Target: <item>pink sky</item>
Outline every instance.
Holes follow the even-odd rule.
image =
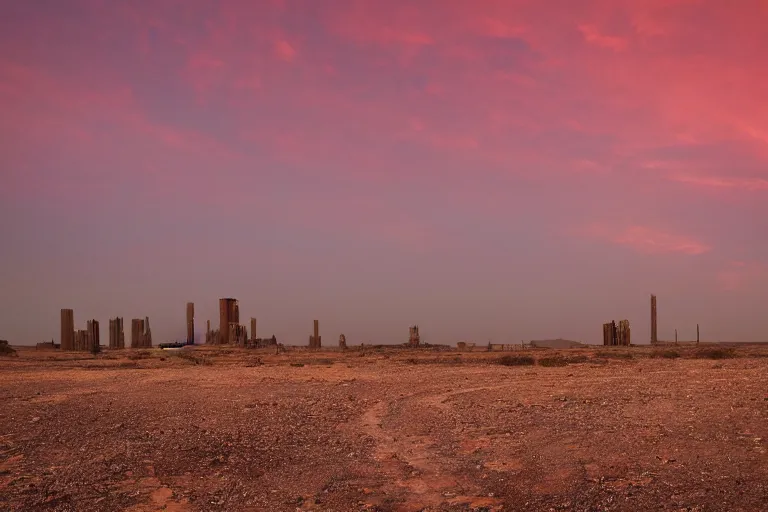
[[[303,345],[317,317],[326,345],[343,332],[351,344],[405,342],[408,324],[419,323],[429,343],[504,342],[559,337],[599,343],[602,322],[629,318],[635,343],[649,341],[649,294],[659,296],[659,337],[693,338],[699,322],[704,340],[768,341],[768,3],[760,0],[558,0],[290,1],[74,0],[7,2],[0,20],[0,259],[0,337],[20,344],[58,338],[59,309],[73,307],[78,328],[94,317],[105,327],[110,316],[150,317],[156,342],[183,337],[185,302],[196,302],[198,332],[209,318],[216,324],[218,297],[238,297],[243,318],[258,317],[260,334]]]

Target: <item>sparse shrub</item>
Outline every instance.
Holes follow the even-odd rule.
[[[587,356],[583,354],[567,357],[565,359],[568,364],[577,364],[589,362],[590,360]]]
[[[680,353],[675,350],[661,350],[659,351],[655,351],[651,353],[651,358],[659,358],[674,359],[680,357]]]
[[[694,357],[704,359],[725,359],[732,358],[736,356],[734,350],[730,348],[708,348],[702,349],[694,353]]]
[[[505,355],[500,358],[497,362],[502,365],[507,366],[529,366],[535,364],[535,360],[533,357],[525,355]]]
[[[290,366],[293,367],[304,367],[304,363],[290,363]]]
[[[592,364],[601,365],[605,365],[609,363],[610,362],[606,359],[600,358],[594,358],[590,361]]]
[[[14,356],[18,356],[16,350],[11,347],[7,342],[3,342],[5,343],[0,343],[0,356],[8,356],[12,357]],[[0,341],[4,341],[5,340],[0,340]]]
[[[632,353],[628,352],[622,352],[606,350],[604,351],[600,351],[595,353],[595,357],[610,359],[632,359],[633,357]]]
[[[561,356],[555,356],[551,357],[547,357],[539,359],[538,362],[539,365],[545,367],[561,367],[569,365],[566,359]]]

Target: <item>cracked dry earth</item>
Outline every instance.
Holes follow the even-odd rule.
[[[334,511],[501,510],[768,510],[768,358],[741,358],[724,361],[640,359],[558,367],[505,367],[485,361],[450,363],[427,356],[419,360],[377,355],[362,357],[328,353],[323,360],[300,354],[263,357],[264,365],[252,364],[253,354],[231,350],[210,364],[199,365],[156,351],[141,361],[113,355],[67,359],[26,356],[0,362],[0,511],[265,511],[328,510]]]

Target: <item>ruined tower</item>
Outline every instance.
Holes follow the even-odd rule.
[[[143,338],[144,344],[144,348],[151,348],[153,344],[152,341],[152,336],[148,317],[145,317],[145,329]]]
[[[651,295],[651,344],[658,344],[657,329],[657,304],[655,295]]]
[[[321,337],[319,334],[319,321],[314,319],[314,325],[313,334],[309,338],[309,348],[321,348]]]
[[[418,347],[420,343],[420,338],[419,329],[418,325],[414,325],[409,328],[409,338],[408,345],[412,347]]]
[[[230,325],[233,324],[239,325],[239,305],[237,300],[233,298],[223,298],[219,300],[220,306],[220,317],[219,336],[218,343],[223,344],[231,343],[230,334]]]
[[[212,337],[211,333],[210,320],[207,320],[206,337],[206,344],[212,343]]]
[[[131,337],[131,348],[152,348],[152,337],[149,325],[149,318],[145,317],[144,319],[132,319],[131,326],[132,330]]]
[[[186,345],[193,345],[195,341],[194,336],[194,303],[188,302],[186,305],[186,312],[187,332]]]
[[[143,319],[131,319],[131,348],[135,349],[143,347],[143,341],[142,339],[144,331],[144,323]]]
[[[73,311],[72,309],[61,309],[61,326],[60,349],[69,351],[74,350],[74,339],[75,333]]]
[[[100,331],[99,322],[94,319],[87,321],[87,330],[88,334],[87,345],[85,348],[85,350],[95,353],[100,352]]]
[[[257,338],[257,319],[252,317],[250,320],[251,338],[252,341],[255,341]]]
[[[109,349],[121,349],[125,348],[124,339],[123,318],[118,317],[109,320]]]
[[[344,350],[346,350],[347,347],[346,342],[346,338],[344,334],[342,333],[339,338],[339,349]]]

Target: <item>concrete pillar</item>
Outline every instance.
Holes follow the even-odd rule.
[[[230,343],[233,341],[230,336],[230,324],[239,324],[239,304],[237,300],[233,298],[223,298],[219,300],[220,308],[220,319],[219,334],[217,342],[223,344]]]
[[[118,317],[109,320],[109,349],[121,349],[125,348],[124,341],[123,318]]]
[[[145,328],[143,339],[145,348],[150,348],[153,346],[152,337],[151,331],[149,323],[149,318],[145,316],[144,326],[144,330]]]
[[[186,306],[187,333],[186,344],[191,345],[195,343],[194,335],[194,303],[188,302]]]
[[[74,337],[75,335],[73,311],[72,309],[61,309],[61,324],[60,345],[60,349],[68,351],[74,350]]]
[[[145,323],[144,319],[132,319],[132,329],[131,344],[131,348],[145,348]]]
[[[251,340],[256,340],[257,338],[257,319],[252,317],[250,320],[251,338]]]
[[[657,304],[655,295],[651,295],[651,344],[658,344],[657,329]]]
[[[94,319],[87,322],[88,340],[89,345],[85,349],[93,353],[96,353],[100,351],[100,329],[99,322]]]
[[[314,319],[313,333],[309,339],[309,348],[321,348],[321,338],[319,334],[319,321]]]

